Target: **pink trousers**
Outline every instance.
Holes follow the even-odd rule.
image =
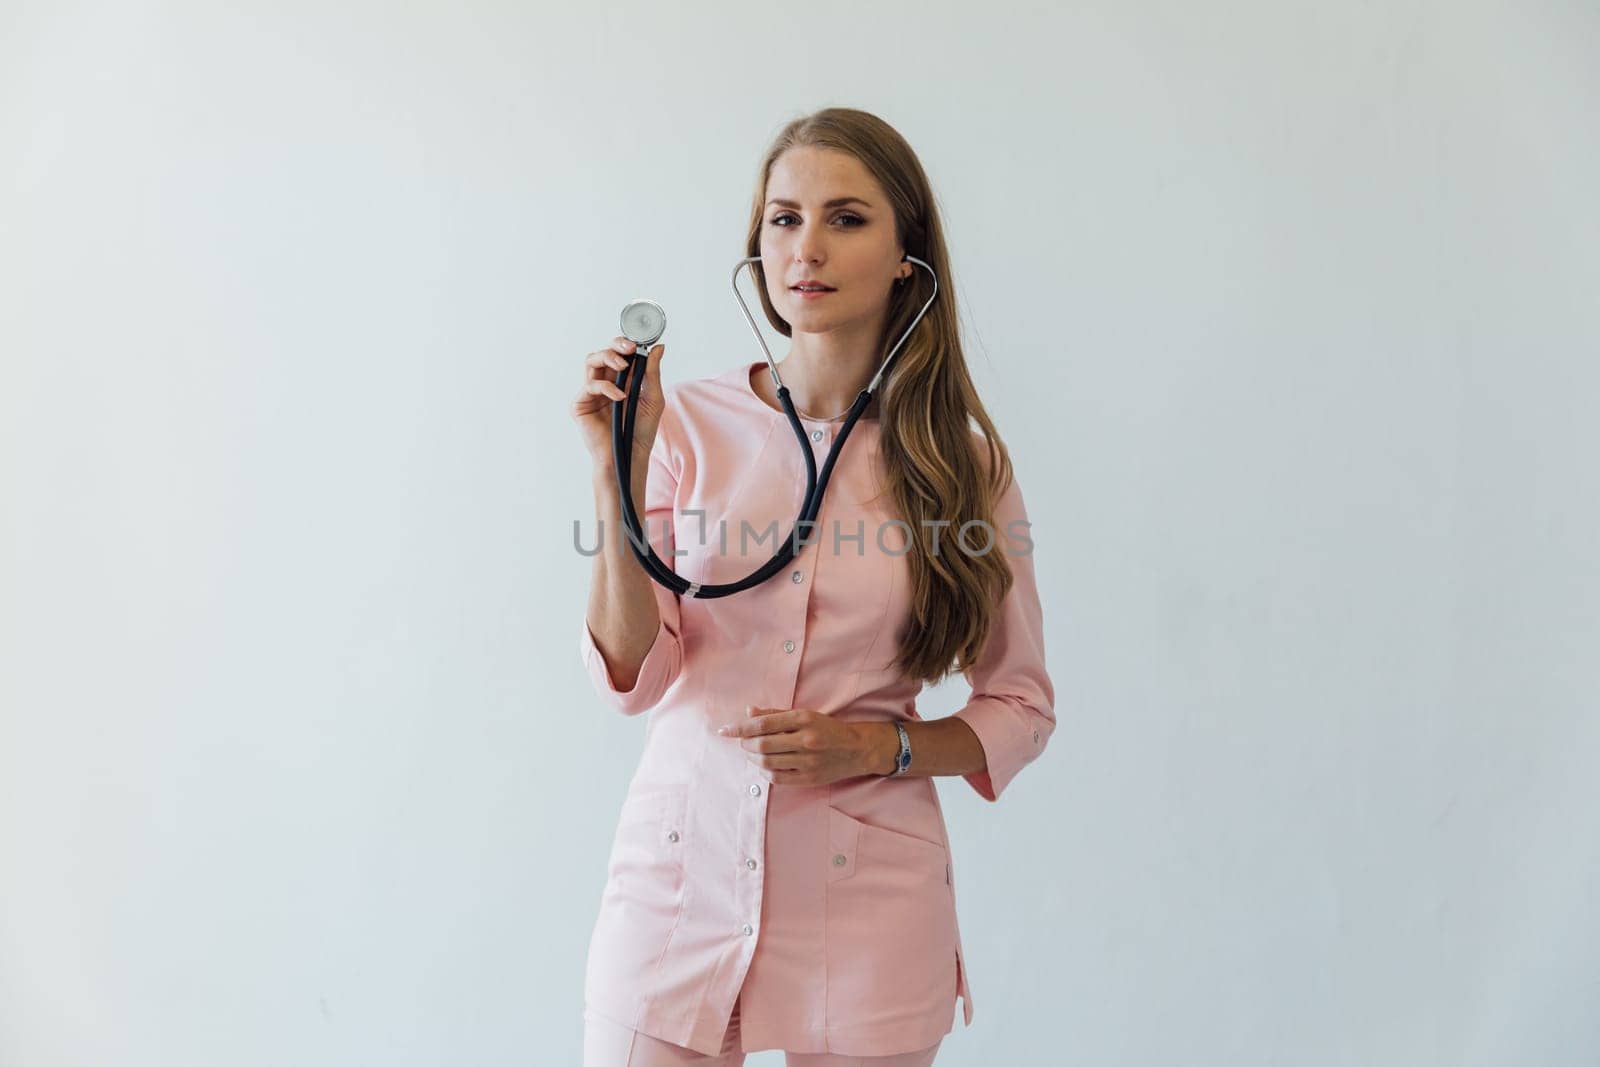
[[[633,1029],[584,1013],[583,1067],[677,1067],[682,1064],[697,1067],[743,1067],[747,1054],[740,1050],[740,1005],[736,999],[720,1054],[710,1056],[638,1032]],[[786,1067],[930,1067],[943,1039],[930,1047],[912,1052],[883,1056],[855,1056],[832,1053],[803,1053],[784,1051]]]

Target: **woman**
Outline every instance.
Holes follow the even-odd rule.
[[[788,124],[760,167],[747,242],[768,322],[792,341],[779,369],[821,468],[851,404],[935,290],[928,264],[943,286],[902,347],[837,458],[815,526],[786,571],[747,591],[716,599],[680,598],[651,579],[627,547],[611,450],[611,409],[632,343],[621,337],[585,359],[584,386],[572,409],[590,450],[601,535],[580,649],[598,693],[624,715],[650,710],[643,754],[621,812],[585,976],[585,1062],[588,1067],[743,1063],[747,1051],[781,1047],[789,1064],[921,1067],[932,1062],[961,995],[968,1025],[974,1013],[961,953],[948,839],[933,776],[958,774],[990,802],[1044,749],[1055,723],[1025,511],[1006,450],[978,399],[964,362],[941,228],[927,177],[907,143],[878,117],[832,107]],[[683,577],[703,584],[737,581],[765,562],[794,530],[806,469],[764,359],[662,389],[659,344],[647,352],[635,431],[632,493],[653,548]],[[923,722],[913,705],[920,690],[955,667],[972,681],[972,699],[952,716]],[[902,728],[913,759],[903,770]]]

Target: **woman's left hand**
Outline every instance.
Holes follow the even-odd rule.
[[[738,738],[750,761],[764,771],[774,784],[820,786],[845,778],[877,773],[877,734],[870,728],[881,724],[845,721],[810,709],[778,709],[749,706],[745,720],[718,728],[719,735]]]

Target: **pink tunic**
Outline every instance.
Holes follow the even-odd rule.
[[[587,959],[584,1010],[666,1041],[715,1055],[739,997],[743,1049],[874,1056],[924,1049],[951,1031],[958,993],[968,1026],[974,1014],[957,920],[950,846],[934,777],[865,775],[814,788],[769,783],[737,739],[716,735],[717,726],[744,718],[744,707],[809,708],[855,720],[915,720],[921,684],[889,671],[896,632],[910,614],[905,529],[895,525],[888,494],[875,501],[879,422],[862,418],[840,451],[812,537],[786,569],[753,589],[718,599],[683,599],[654,584],[662,621],[632,689],[617,690],[585,619],[579,647],[599,696],[625,716],[649,711],[642,757],[623,801]],[[763,360],[718,375],[665,386],[667,403],[650,458],[646,530],[658,554],[686,578],[706,583],[736,581],[769,559],[797,517],[806,471],[788,418],[757,395],[748,376]],[[1056,725],[1030,544],[1021,492],[1014,482],[997,507],[994,550],[1005,553],[1016,575],[959,716],[976,731],[988,766],[964,779],[990,802],[1043,750]],[[841,424],[802,419],[820,470]],[[965,542],[976,552],[988,542],[984,529],[972,527]],[[941,530],[941,551],[953,551],[954,527]],[[625,531],[606,529],[607,548]]]

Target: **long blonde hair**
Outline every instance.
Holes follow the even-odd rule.
[[[910,620],[899,636],[895,668],[906,676],[934,684],[955,670],[968,674],[988,641],[993,612],[1014,581],[994,518],[995,503],[1009,485],[1013,474],[1009,453],[978,397],[965,361],[942,227],[930,185],[916,154],[894,128],[870,112],[847,108],[826,108],[786,123],[765,152],[755,187],[745,255],[759,256],[767,182],[775,161],[789,148],[807,146],[844,151],[859,160],[885,190],[893,208],[897,238],[906,253],[927,262],[939,277],[939,294],[900,349],[879,390],[880,456],[887,488],[900,518],[909,526]],[[873,366],[883,358],[933,292],[933,280],[918,267],[905,282],[895,285]],[[981,554],[947,548],[954,532],[973,519],[986,523],[993,537],[992,549]],[[792,331],[770,301],[760,261],[753,264],[765,317],[785,337]],[[936,552],[932,539],[941,534],[926,523],[949,520]],[[976,447],[973,421],[982,432],[987,457]]]

